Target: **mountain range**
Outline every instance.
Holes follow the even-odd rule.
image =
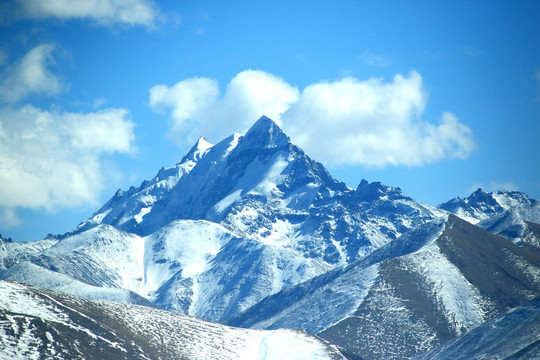
[[[157,312],[157,308],[238,327],[264,329],[298,328],[314,334],[339,347],[343,355],[353,359],[409,359],[473,332],[487,322],[540,296],[540,203],[519,192],[488,193],[479,189],[466,199],[456,198],[434,208],[406,196],[399,188],[362,180],[355,190],[334,179],[325,168],[298,149],[273,121],[262,116],[243,137],[237,133],[214,145],[201,138],[176,166],[161,169],[154,178],[126,191],[120,190],[88,219],[71,232],[30,243],[0,241],[0,278],[93,299],[140,305]],[[4,336],[13,330],[4,327]]]

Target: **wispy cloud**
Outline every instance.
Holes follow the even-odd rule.
[[[20,226],[22,224],[21,220],[18,216],[15,208],[6,208],[0,207],[0,226],[3,228],[12,228]]]
[[[436,124],[423,120],[422,116],[427,100],[421,76],[416,72],[412,72],[407,76],[397,75],[389,82],[374,78],[363,81],[350,77],[332,82],[321,81],[310,85],[301,91],[281,78],[261,71],[249,70],[240,73],[232,79],[222,96],[219,92],[217,81],[206,78],[196,78],[184,80],[172,86],[158,85],[150,89],[150,105],[154,110],[171,111],[171,126],[177,138],[188,137],[190,142],[200,135],[208,136],[215,141],[235,131],[244,131],[260,116],[265,114],[280,124],[292,139],[317,160],[330,164],[360,164],[376,167],[395,165],[416,166],[449,158],[466,158],[474,148],[473,132],[454,115],[448,112],[443,113]]]
[[[107,99],[105,98],[98,98],[94,100],[92,106],[94,109],[98,109],[100,108],[107,103]]]
[[[67,88],[60,77],[53,73],[49,68],[55,64],[53,53],[57,48],[51,44],[41,44],[28,51],[22,58],[11,66],[7,66],[0,75],[0,96],[4,101],[12,103],[23,99],[32,94],[40,94],[51,95],[59,93]]]
[[[478,57],[483,55],[483,51],[478,48],[471,46],[465,46],[463,49],[464,54],[471,57]]]
[[[49,0],[45,1],[39,0],[17,0],[21,8],[22,16],[37,19],[43,18],[74,19],[86,19],[91,20],[101,25],[122,24],[132,26],[138,25],[147,26],[153,26],[161,16],[155,4],[149,0]]]
[[[4,66],[4,65],[7,61],[8,56],[7,52],[4,51],[0,49],[0,66]]]
[[[368,65],[372,66],[381,67],[386,67],[392,64],[393,60],[381,54],[375,54],[371,52],[367,51],[365,51],[360,55],[359,56],[362,61]]]

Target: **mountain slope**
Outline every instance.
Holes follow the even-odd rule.
[[[142,277],[141,273],[144,250],[144,239],[135,235],[123,232],[108,225],[103,224],[85,232],[51,242],[48,247],[22,255],[6,257],[3,262],[9,262],[10,266],[0,273],[0,278],[23,282],[33,285],[60,291],[70,291],[74,294],[99,299],[131,302],[150,305],[150,302],[135,294],[141,286]]]
[[[30,242],[20,242],[6,241],[0,237],[0,272],[14,265],[28,257],[39,253],[56,244],[59,240],[52,238],[48,238],[43,240]]]
[[[296,327],[315,333],[350,352],[366,359],[397,359],[410,358],[471,330],[485,321],[540,294],[540,253],[517,246],[504,238],[489,233],[450,214],[447,220],[425,225],[375,252],[365,259],[315,278],[270,297],[230,321],[230,325],[260,328]]]
[[[118,359],[306,359],[345,359],[336,349],[320,339],[301,331],[293,330],[261,331],[232,328],[152,308],[90,300],[0,280],[0,359]]]
[[[485,323],[459,338],[449,343],[443,345],[429,352],[414,358],[414,360],[469,360],[492,359],[540,359],[540,340],[538,336],[540,332],[540,297],[527,303],[509,311],[502,316]]]

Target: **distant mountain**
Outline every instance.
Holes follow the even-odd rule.
[[[540,237],[536,236],[536,226],[530,223],[540,224],[540,201],[531,199],[524,193],[513,191],[500,191],[496,193],[489,193],[479,188],[467,198],[463,199],[458,197],[438,206],[438,208],[451,212],[458,216],[491,232],[504,236],[517,243],[536,247],[540,250]]]
[[[269,329],[284,327],[301,328],[318,335],[364,359],[407,359],[424,352],[468,332],[487,320],[540,295],[540,253],[531,249],[520,248],[505,238],[493,235],[450,214],[446,220],[424,225],[362,259],[275,294],[228,322],[236,326]]]
[[[0,359],[18,360],[35,359],[82,359],[86,360],[119,359],[187,359],[213,359],[218,360],[235,359],[273,359],[277,360],[296,359],[345,359],[336,348],[321,339],[298,330],[259,331],[233,328],[188,317],[178,314],[146,307],[91,300],[0,280]]]
[[[416,360],[470,360],[493,359],[540,359],[540,340],[538,336],[540,332],[540,297],[525,304],[511,310],[502,316],[485,323],[459,338],[413,359]]]

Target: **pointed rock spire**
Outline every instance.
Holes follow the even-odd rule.
[[[203,137],[201,136],[190,150],[182,159],[180,163],[182,163],[188,160],[194,161],[194,162],[198,161],[203,154],[209,149],[214,146],[214,145],[209,142]]]
[[[291,143],[287,136],[279,127],[275,122],[266,116],[261,116],[248,131],[244,137],[243,148],[252,148],[256,147],[261,148],[272,148],[285,146]]]

